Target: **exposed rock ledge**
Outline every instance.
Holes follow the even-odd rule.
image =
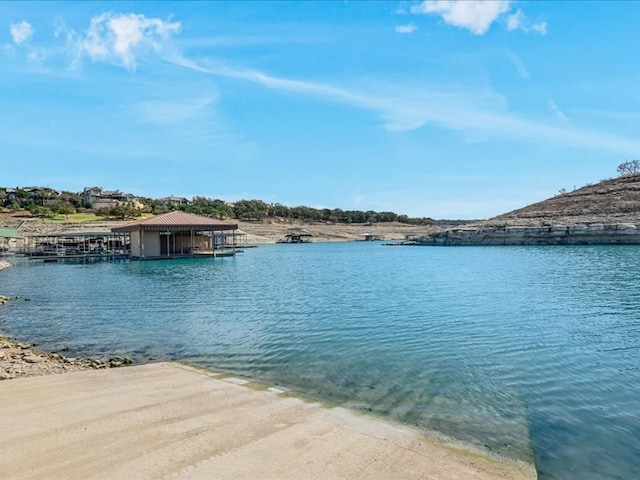
[[[535,227],[523,226],[499,226],[451,229],[420,238],[417,244],[422,245],[566,245],[601,245],[624,244],[640,244],[640,224],[628,223],[620,223],[616,224],[608,224],[548,225]]]

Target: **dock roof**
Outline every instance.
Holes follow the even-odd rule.
[[[19,234],[17,229],[5,227],[0,227],[0,238],[19,238]]]
[[[174,211],[124,225],[112,228],[112,232],[134,231],[139,229],[146,230],[208,230],[212,231],[231,230],[236,230],[239,226],[235,223],[226,222],[208,217],[193,214],[180,211]]]

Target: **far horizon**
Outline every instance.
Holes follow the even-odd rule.
[[[640,2],[591,2],[583,4],[519,1],[433,1],[331,2],[46,2],[0,2],[0,65],[3,71],[0,122],[1,185],[9,187],[31,184],[76,192],[93,185],[153,198],[201,196],[229,201],[252,199],[289,206],[400,213],[416,218],[451,219],[487,219],[616,174],[616,165],[639,156],[637,66],[628,51],[639,39],[634,21],[640,10]]]

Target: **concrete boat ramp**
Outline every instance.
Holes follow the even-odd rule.
[[[213,375],[176,363],[159,363],[133,367],[79,372],[0,381],[0,478],[11,479],[415,479],[535,479],[533,469],[505,464],[429,440],[414,430],[370,418],[339,408],[328,408],[277,392],[244,385],[242,380]]]

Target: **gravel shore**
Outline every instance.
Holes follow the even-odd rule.
[[[109,364],[98,360],[69,358],[57,353],[41,352],[35,349],[32,345],[25,343],[19,343],[0,335],[0,380],[6,380],[21,377],[26,377],[61,373],[93,369],[109,368]]]

